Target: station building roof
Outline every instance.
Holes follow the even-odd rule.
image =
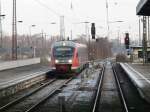
[[[150,0],[140,0],[140,1],[137,6],[136,9],[136,13],[137,15],[150,16]]]

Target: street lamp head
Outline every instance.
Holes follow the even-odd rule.
[[[5,17],[7,15],[2,14],[4,15],[0,15],[1,17]]]
[[[31,25],[31,27],[35,27],[37,25]]]
[[[120,20],[118,21],[110,21],[107,23],[114,23],[125,22]]]
[[[20,21],[17,22],[22,23],[24,22],[20,20]]]
[[[56,22],[51,22],[51,24],[56,24]]]
[[[87,21],[84,21],[86,22],[82,22],[85,23],[91,23]]]
[[[115,21],[118,22],[125,22],[123,21]]]

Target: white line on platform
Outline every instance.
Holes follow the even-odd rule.
[[[16,79],[5,82],[0,83],[0,86],[7,85],[9,85],[9,83],[13,84],[11,83],[16,83],[20,82],[24,80],[27,80],[34,77],[38,76],[39,74],[43,74],[49,71],[50,70],[44,70],[42,71],[37,72],[33,73],[28,74],[30,75],[25,75],[21,77],[16,78]]]
[[[150,85],[150,80],[149,80],[145,77],[142,75],[140,74],[142,73],[140,73],[131,67],[130,65],[126,64],[128,67],[138,75],[148,82]]]

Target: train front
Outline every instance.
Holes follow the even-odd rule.
[[[71,46],[68,46],[62,45],[60,46],[55,46],[53,49],[54,64],[56,71],[63,73],[66,72],[70,72],[71,70],[71,68],[73,60],[74,50],[75,48]]]

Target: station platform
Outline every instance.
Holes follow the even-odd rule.
[[[36,83],[45,79],[46,79],[46,73],[50,71],[51,71],[50,67],[45,65],[37,64],[33,64],[35,65],[30,65],[22,67],[15,68],[7,70],[4,70],[0,71],[0,97],[2,97],[10,95],[15,93],[20,90],[24,89]]]
[[[140,94],[142,98],[143,98],[147,101],[150,102],[150,66],[148,65],[138,64],[124,63],[120,63],[121,66],[127,74],[128,76],[136,87]]]

